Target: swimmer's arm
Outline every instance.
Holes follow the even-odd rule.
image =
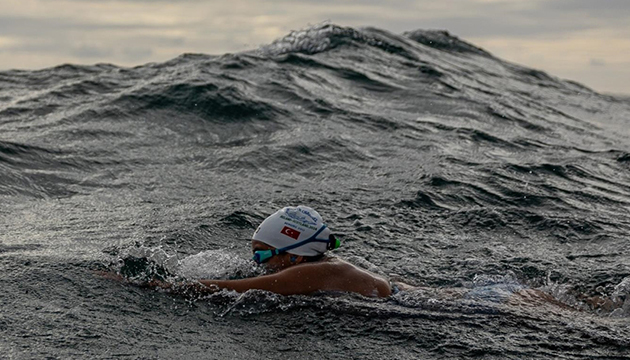
[[[156,279],[146,282],[138,283],[124,277],[118,273],[103,271],[94,271],[94,273],[104,278],[124,282],[130,282],[135,285],[142,288],[160,288],[170,292],[179,293],[185,295],[201,295],[210,294],[219,291],[219,287],[212,285],[207,286],[197,282],[181,282],[171,283]]]
[[[353,292],[372,297],[387,297],[392,293],[388,283],[382,279],[357,269],[350,265],[344,265],[302,264],[274,274],[238,280],[199,280],[203,286],[223,288],[240,292],[244,292],[251,289],[260,289],[284,295],[306,295],[321,291],[334,291]]]
[[[324,286],[316,281],[311,282],[306,279],[301,280],[292,278],[286,270],[280,273],[236,280],[199,280],[200,284],[206,287],[233,290],[237,292],[246,292],[247,290],[256,289],[268,291],[284,295],[306,295],[323,289]]]
[[[153,280],[139,286],[141,287],[156,288],[161,288],[171,292],[186,295],[205,295],[214,293],[219,291],[221,289],[219,287],[213,284],[204,284],[199,281],[181,282],[170,283],[158,280]]]
[[[171,283],[155,280],[148,282],[143,286],[153,288],[161,288],[170,292],[188,295],[205,295],[214,293],[222,289],[232,290],[241,293],[253,289],[265,290],[283,295],[297,295],[301,294],[306,295],[322,289],[322,285],[312,283],[306,286],[303,282],[297,282],[288,278],[285,273],[281,275],[275,274],[235,280],[217,280],[205,279],[197,281]]]

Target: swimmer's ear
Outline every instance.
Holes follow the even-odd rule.
[[[291,263],[296,264],[302,263],[304,261],[304,257],[302,256],[295,255],[291,255],[290,259]]]

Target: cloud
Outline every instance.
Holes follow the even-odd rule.
[[[601,17],[608,20],[612,17],[618,18],[628,18],[630,15],[630,1],[624,0],[608,0],[604,1],[582,0],[555,0],[553,1],[544,1],[540,2],[539,7],[541,11],[546,11],[550,10],[559,13],[585,13],[590,17]]]
[[[18,41],[12,37],[0,36],[0,52],[3,48],[7,48],[15,45]]]
[[[0,35],[8,35],[41,39],[48,38],[53,38],[62,34],[74,31],[89,32],[105,30],[132,30],[155,29],[161,29],[168,28],[168,26],[161,26],[138,23],[102,23],[94,22],[90,23],[80,19],[70,18],[32,18],[28,17],[0,15]]]
[[[89,45],[82,45],[77,47],[76,47],[71,50],[71,54],[77,57],[81,58],[98,59],[110,56],[114,51],[110,48],[105,48],[97,46]]]
[[[150,48],[144,47],[127,47],[122,50],[122,53],[127,61],[138,62],[149,60],[154,51]]]
[[[476,18],[460,17],[448,17],[424,20],[420,23],[406,22],[398,23],[397,26],[406,25],[407,30],[414,30],[418,28],[427,29],[443,29],[462,37],[507,37],[528,38],[551,33],[555,35],[563,34],[586,29],[593,28],[593,25],[588,23],[560,22],[546,22],[533,17],[515,17],[481,16]]]
[[[606,62],[604,60],[592,58],[589,63],[592,66],[606,66]]]
[[[227,2],[195,0],[1,0],[0,8],[0,64],[3,68],[53,66],[61,62],[108,62],[128,66],[147,61],[163,61],[187,52],[215,54],[245,50],[268,43],[292,30],[329,19],[334,23],[353,27],[373,26],[397,33],[418,29],[444,29],[487,50],[496,55],[529,66],[539,67],[552,73],[558,69],[576,74],[591,71],[612,71],[628,55],[630,32],[630,0],[609,0],[602,2],[587,0],[324,0],[233,0]]]

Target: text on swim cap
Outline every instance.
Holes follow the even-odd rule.
[[[310,229],[313,230],[317,230],[317,227],[310,225],[307,223],[303,223],[288,217],[281,215],[280,218],[286,221],[291,222]]]

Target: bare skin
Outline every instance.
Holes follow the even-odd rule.
[[[273,273],[266,275],[250,278],[234,280],[217,280],[205,279],[194,282],[172,284],[156,281],[152,281],[147,285],[160,287],[174,291],[185,293],[206,294],[215,292],[221,289],[225,289],[243,292],[253,289],[259,289],[285,295],[307,295],[319,292],[350,292],[369,297],[387,297],[391,295],[391,290],[389,282],[383,278],[353,265],[340,259],[327,257],[310,263],[306,257],[284,253],[272,257],[265,265]],[[252,252],[259,250],[273,250],[274,248],[260,241],[252,240]]]

